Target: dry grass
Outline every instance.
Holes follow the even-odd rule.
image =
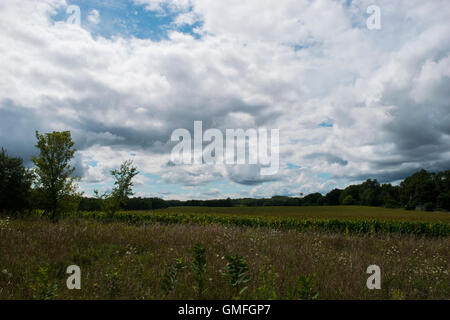
[[[252,279],[248,284],[248,290],[239,298],[250,299],[269,299],[267,292],[275,293],[278,299],[284,299],[289,288],[293,287],[300,275],[316,274],[316,286],[320,299],[450,299],[449,276],[450,238],[420,238],[412,236],[388,235],[366,236],[347,236],[342,234],[284,231],[220,226],[174,225],[165,226],[156,224],[132,226],[121,223],[104,223],[82,220],[65,220],[55,224],[44,220],[1,220],[0,225],[0,299],[58,298],[67,299],[194,299],[192,273],[188,267],[180,276],[178,285],[172,293],[165,295],[161,289],[161,280],[168,264],[181,256],[189,265],[192,260],[192,247],[197,243],[201,243],[207,248],[208,286],[205,299],[231,299],[234,295],[221,274],[226,264],[224,256],[234,252],[245,257],[250,267]],[[382,272],[382,290],[367,290],[365,269],[372,264],[380,265]],[[71,264],[80,265],[82,272],[82,290],[68,290],[65,285],[67,277],[65,270]],[[39,268],[48,266],[48,280],[37,272]],[[272,286],[271,277],[275,279]]]

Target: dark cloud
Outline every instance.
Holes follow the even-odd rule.
[[[40,130],[44,127],[37,112],[31,109],[17,107],[12,101],[4,101],[0,103],[0,146],[6,149],[10,155],[22,158],[27,166],[31,166],[31,156],[37,154],[35,133],[36,130]]]

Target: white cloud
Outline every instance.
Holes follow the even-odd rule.
[[[370,31],[365,28],[365,9],[371,1],[356,2],[319,0],[313,2],[293,0],[272,1],[134,0],[152,10],[170,10],[179,14],[174,23],[180,25],[201,21],[200,39],[176,31],[170,32],[169,39],[156,42],[149,40],[93,37],[86,29],[64,23],[53,23],[49,16],[65,6],[65,1],[21,1],[3,0],[0,5],[0,113],[4,119],[14,119],[22,129],[20,137],[9,137],[6,122],[0,130],[1,144],[11,148],[32,140],[34,129],[47,130],[70,129],[74,133],[87,169],[86,181],[100,181],[107,178],[107,171],[129,157],[132,149],[141,172],[156,174],[168,183],[196,186],[224,179],[250,185],[261,180],[254,168],[196,167],[167,167],[171,145],[169,141],[172,130],[179,128],[192,129],[194,120],[203,120],[204,127],[230,128],[267,127],[280,129],[281,171],[274,181],[251,187],[252,195],[268,195],[299,190],[320,191],[349,181],[372,177],[399,179],[399,175],[419,167],[442,168],[449,165],[450,132],[449,97],[450,43],[448,39],[450,6],[447,1],[378,1],[382,15],[382,30]],[[316,174],[327,172],[333,177],[329,183],[318,179]],[[100,12],[92,10],[88,19],[93,23],[99,22]],[[287,162],[302,166],[301,171],[285,169]],[[88,167],[87,158],[97,161],[98,167]],[[333,127],[319,127],[325,121]]]
[[[89,22],[96,25],[100,23],[100,14],[98,10],[94,9],[93,9],[89,11],[88,18],[87,18]]]

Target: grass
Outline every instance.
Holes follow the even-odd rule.
[[[293,218],[340,219],[375,219],[390,220],[413,221],[445,222],[450,223],[450,212],[437,212],[409,211],[402,209],[392,209],[376,207],[354,206],[310,206],[270,207],[173,207],[154,211],[156,212],[181,213],[188,214],[218,214],[248,216],[288,217]]]
[[[246,289],[238,298],[245,299],[294,298],[293,292],[311,292],[320,299],[449,299],[450,237],[433,238],[410,235],[388,234],[354,235],[349,234],[239,227],[216,224],[211,225],[146,223],[134,225],[118,222],[107,223],[86,219],[65,219],[55,224],[43,219],[1,220],[0,222],[0,299],[196,299],[197,293],[194,272],[191,267],[193,259],[193,247],[200,242],[206,250],[206,283],[202,294],[205,299],[229,299],[237,297],[236,290],[230,286],[222,273],[226,270],[227,256],[237,253],[249,266],[250,281],[245,283]],[[177,275],[177,280],[173,290],[166,292],[160,288],[162,280],[175,259],[184,263],[187,267]],[[365,269],[372,264],[380,265],[382,273],[382,290],[367,290]],[[72,264],[80,265],[82,274],[82,290],[67,290],[65,269]],[[311,286],[305,288],[298,285]]]

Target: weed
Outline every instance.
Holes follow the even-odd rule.
[[[249,267],[245,260],[237,254],[231,254],[233,255],[226,256],[227,264],[223,273],[223,274],[228,280],[228,282],[234,290],[236,294],[235,298],[239,298],[248,288],[245,284],[250,281]]]
[[[161,288],[166,296],[175,289],[176,286],[178,282],[178,274],[184,270],[187,266],[184,262],[182,258],[178,258],[166,268],[161,284]]]
[[[193,255],[194,259],[192,263],[192,269],[194,274],[193,276],[195,283],[194,289],[197,293],[199,299],[202,299],[205,288],[207,271],[206,258],[206,249],[200,244],[196,244],[193,249]]]
[[[49,269],[48,264],[43,266],[39,267],[36,273],[34,278],[34,282],[29,285],[29,286],[33,293],[33,298],[39,300],[50,300],[56,297],[57,293],[58,287],[56,283],[52,283],[49,279],[48,271]]]
[[[320,294],[315,290],[316,285],[315,280],[316,275],[314,273],[310,275],[301,275],[297,281],[296,286],[288,290],[287,298],[290,300],[316,300]]]

